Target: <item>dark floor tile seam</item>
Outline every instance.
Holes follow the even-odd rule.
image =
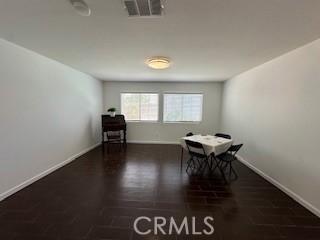
[[[131,231],[130,236],[128,240],[133,240],[134,231]]]
[[[49,230],[55,226],[55,223],[50,223],[46,228],[41,235],[42,235],[46,236],[49,231]]]
[[[140,197],[135,198],[137,197],[113,197],[112,200],[125,201],[135,201],[142,202],[147,201],[151,202],[149,201],[154,201],[155,197],[155,196],[145,199],[142,200]]]
[[[320,217],[311,212],[308,212],[310,211],[306,209],[301,205],[300,205],[296,207],[289,207],[291,210],[292,211],[294,212],[294,216],[291,217],[306,217],[315,218],[320,220]],[[295,212],[299,210],[306,211],[307,211],[307,213],[308,215],[303,214],[299,214],[298,212]]]
[[[320,227],[320,218],[318,216],[314,215],[307,215],[309,216],[302,215],[304,216],[299,215],[295,215],[293,216],[289,216],[289,218],[293,220],[294,219],[303,219],[308,220],[306,219],[311,220],[318,220],[318,223]]]
[[[263,196],[249,196],[244,194],[242,195],[237,195],[236,193],[236,195],[228,197],[228,198],[232,198],[236,200],[239,199],[254,200],[263,200],[267,198]]]
[[[217,194],[218,193],[219,194],[223,193],[226,194],[230,194],[234,192],[231,190],[218,190],[214,189],[216,190],[201,190],[202,192],[209,191],[209,192]]]
[[[223,191],[207,190],[189,190],[185,193],[187,194],[191,194],[204,193],[210,193],[216,195],[216,193],[231,193],[227,191]]]
[[[261,186],[263,185],[256,186],[250,185],[252,186],[245,185],[239,186],[239,184],[237,185],[232,184],[228,187],[232,189],[233,188],[237,188],[245,190],[246,189],[258,189],[260,190],[265,189],[280,190],[276,188],[277,187],[271,186]]]
[[[293,212],[294,208],[289,205],[291,204],[283,205],[285,206],[281,205],[278,205],[274,203],[271,201],[270,201],[272,205],[272,207],[276,208],[281,207],[287,207],[291,209]]]
[[[257,207],[243,207],[241,208],[237,207],[235,208],[242,210],[240,209],[248,210],[248,208],[252,210],[255,210],[258,214],[259,215],[254,214],[255,216],[259,216],[263,217],[265,215],[262,215],[260,211],[258,211]],[[225,206],[222,206],[222,209],[224,213],[227,213],[227,210],[231,209],[235,209],[234,208],[233,206],[229,207]],[[239,214],[243,216],[249,216],[253,214],[248,213],[250,214],[246,213],[241,213],[243,214]]]
[[[319,229],[320,227],[320,218],[316,217],[303,217],[297,216],[299,217],[293,216],[288,216],[288,220],[289,219],[294,222],[294,218],[298,218],[302,219],[300,218],[307,220],[307,219],[318,220],[317,224],[316,225],[308,224],[309,223],[305,224],[306,223],[296,224],[295,222],[295,224],[297,227],[308,228],[308,229],[311,228]]]
[[[297,227],[297,225],[283,224],[278,225],[280,224],[266,224],[268,223],[260,224],[252,223],[252,225],[257,226],[266,226],[281,227],[293,227],[291,228]]]
[[[132,228],[127,228],[115,226],[104,226],[106,225],[102,226],[98,225],[93,225],[91,230],[95,228],[96,227],[98,228],[109,229],[124,230],[124,229],[127,230],[132,231]]]
[[[103,216],[105,208],[107,207],[105,206],[101,208],[98,214],[99,215]]]
[[[209,192],[213,193],[218,192],[224,192],[229,193],[233,191],[229,190],[231,191],[222,190],[208,189],[203,189],[199,190],[189,189],[191,190],[187,190],[186,193],[189,193],[196,192],[194,193],[199,192]]]
[[[208,205],[212,205],[214,204],[210,204],[208,201],[208,197],[206,197],[205,200],[205,204]]]
[[[104,210],[101,210],[101,215],[103,216],[108,214],[105,213],[105,209],[106,210],[110,208],[112,208],[123,209],[121,210],[129,208],[133,210],[138,210],[136,211],[140,210],[153,211],[163,211],[174,212],[172,213],[177,212],[179,212],[184,210],[186,209],[176,209],[176,210],[165,208],[150,208],[134,207],[125,206],[123,207],[115,206],[111,206],[109,207],[107,206],[102,209]],[[166,201],[165,203],[167,203]],[[123,216],[125,216],[124,214]]]
[[[252,216],[248,216],[250,219],[252,223],[252,225],[261,226],[271,226],[278,227],[276,226],[287,227],[297,227],[297,225],[293,223],[283,224],[285,223],[280,224],[274,223],[255,223],[255,222],[252,218]]]
[[[151,207],[141,207],[125,206],[104,206],[102,210],[101,209],[101,214],[104,215],[105,210],[109,208],[125,209],[130,208],[130,209],[143,210],[166,210],[168,209],[160,208],[156,208],[156,206],[149,208]],[[163,204],[167,203],[171,204],[168,202],[159,202],[160,204],[164,203]],[[178,211],[180,210],[175,210],[169,209],[167,210],[174,211]]]
[[[117,218],[114,216],[112,218],[111,222],[109,224],[108,227],[117,227],[117,226],[113,226],[113,223],[115,222],[115,218]],[[118,216],[117,217],[118,217]]]
[[[17,223],[28,224],[33,224],[37,222],[35,221],[31,221],[17,220],[2,220],[1,219],[0,224],[2,223],[6,223],[10,224],[9,223],[13,224]]]
[[[84,238],[86,239],[87,237],[88,239],[93,230],[95,226],[93,225],[92,225]]]
[[[136,208],[136,206],[128,205],[126,204],[131,203],[146,204],[151,204],[155,206],[155,203],[157,203],[157,201],[151,201],[135,200],[122,200],[119,202],[116,201],[113,203],[118,204],[123,204],[127,207],[131,207]],[[107,203],[111,206],[120,206],[118,205],[110,205],[110,202],[105,202]]]
[[[89,238],[90,234],[92,231],[94,227],[95,226],[91,225],[90,228],[87,233],[85,237],[84,236],[85,240],[87,238]]]
[[[197,195],[187,195],[185,196],[184,196],[182,200],[187,203],[193,202],[197,202],[201,203],[201,202],[205,203],[207,198],[212,199],[218,199],[218,197],[214,195],[202,195],[204,196],[200,195],[199,196]]]
[[[292,217],[297,216],[291,208],[287,207],[263,207],[257,206],[259,207],[256,207],[260,213],[264,216],[281,216],[290,217],[290,216]],[[289,210],[289,213],[275,214],[269,214],[263,213],[262,209],[277,210]]]
[[[299,225],[295,225],[295,227],[298,227],[304,229],[311,229],[309,230],[313,229],[316,230],[320,230],[320,226],[307,226]],[[320,239],[320,236],[319,237]]]

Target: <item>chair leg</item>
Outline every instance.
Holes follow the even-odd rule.
[[[205,169],[210,169],[210,166],[209,157],[206,157],[204,160],[204,167],[203,171],[207,170]]]
[[[190,158],[187,163],[186,173],[187,171],[188,173],[188,170],[191,166],[192,160],[193,162],[192,158]]]
[[[229,163],[223,162],[221,161],[221,167],[224,172],[226,168],[228,164]]]
[[[212,173],[214,173],[219,164],[218,160],[214,157],[212,156],[211,155],[211,160],[212,164],[211,164],[213,168],[213,161],[215,163],[215,167],[213,169],[211,168]]]
[[[102,136],[101,136],[102,138],[102,142],[101,142],[103,155],[105,152],[105,142],[104,137],[104,133],[102,130]]]
[[[212,169],[213,165],[211,156],[209,157],[208,158],[208,166],[210,170]]]
[[[235,180],[236,178],[237,180],[238,176],[236,172],[232,166],[230,162],[231,170],[235,176]]]
[[[184,150],[182,146],[181,149],[181,153],[180,160],[181,170],[182,172],[183,160],[183,152]]]
[[[200,158],[197,158],[198,164],[197,174],[200,174],[203,167],[203,160],[202,162],[198,159]]]
[[[211,154],[210,159],[210,163],[211,161],[210,167],[210,169],[213,173],[217,167],[218,163],[217,159],[213,156]]]
[[[221,175],[222,175],[223,180],[227,183],[226,176],[225,178],[225,174],[222,167],[223,162],[221,160],[218,164],[218,166],[217,166],[219,170]]]
[[[187,174],[189,169],[195,170],[197,167],[197,165],[195,160],[192,156],[187,163],[186,173],[187,171]]]
[[[199,170],[202,166],[202,162],[198,159],[200,158],[197,158],[198,166],[199,166],[198,168]]]

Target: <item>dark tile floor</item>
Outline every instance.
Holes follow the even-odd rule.
[[[129,144],[127,151],[122,153],[114,152],[103,157],[100,148],[91,151],[70,164],[26,188],[0,203],[0,239],[9,240],[31,240],[69,240],[126,239],[130,240],[147,239],[216,239],[223,240],[244,239],[248,240],[257,239],[283,240],[290,239],[320,239],[320,220],[282,192],[240,163],[236,163],[236,169],[239,174],[239,180],[226,185],[221,181],[219,175],[208,178],[189,176],[183,170],[181,174],[179,161],[180,147],[172,145],[137,145]],[[190,217],[195,216],[197,220],[196,227],[202,229],[201,223],[204,216],[213,216],[215,220],[214,224],[215,232],[212,236],[188,236],[184,235],[176,236],[160,235],[156,236],[152,234],[142,237],[133,232],[133,222],[137,216],[162,216],[167,218],[174,217],[177,222],[185,216]],[[146,224],[140,228],[149,229]]]

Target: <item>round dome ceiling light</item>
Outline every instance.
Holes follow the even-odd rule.
[[[155,69],[162,70],[160,69],[165,69],[169,68],[171,63],[169,58],[160,56],[154,56],[156,57],[149,58],[146,62],[146,63],[150,68]]]
[[[91,15],[91,10],[85,1],[81,0],[70,0],[70,2],[73,7],[78,14],[82,16],[86,16],[87,17]]]

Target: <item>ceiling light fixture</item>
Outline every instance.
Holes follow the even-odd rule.
[[[164,69],[169,68],[171,63],[169,58],[160,56],[154,56],[156,57],[149,58],[146,62],[146,63],[150,68],[155,69]]]
[[[82,16],[86,16],[87,17],[91,15],[91,10],[85,1],[81,0],[70,0],[71,5],[72,5],[76,12]]]

